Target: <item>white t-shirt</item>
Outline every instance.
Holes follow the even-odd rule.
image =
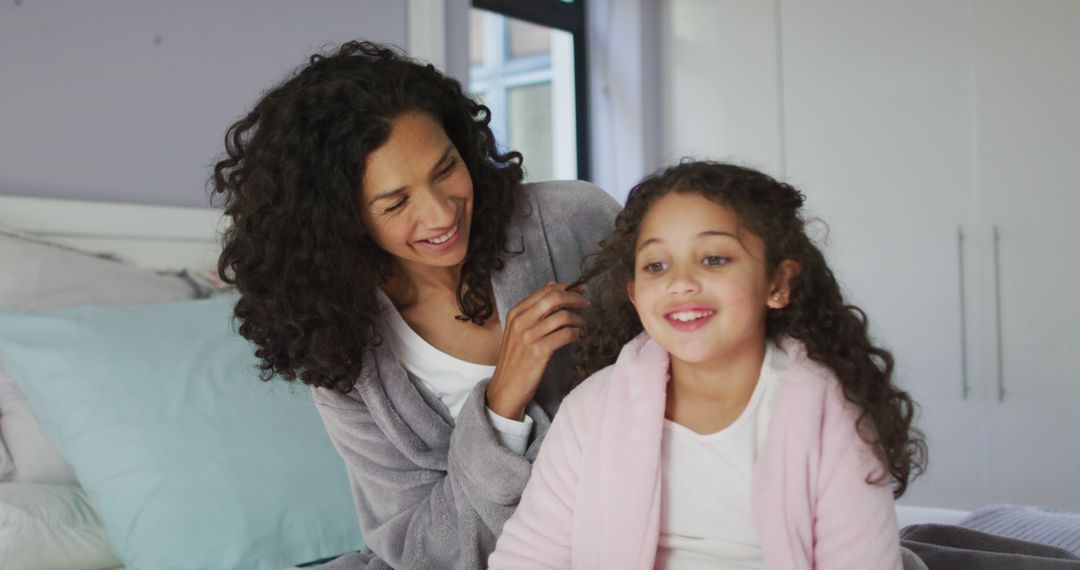
[[[469,395],[478,382],[491,378],[496,367],[468,362],[449,355],[434,347],[413,330],[396,309],[388,309],[381,324],[384,338],[411,380],[422,388],[436,395],[449,411],[452,417],[456,419]],[[505,447],[523,455],[526,451],[533,423],[533,419],[526,415],[521,422],[505,418],[488,409],[487,414],[500,442]]]
[[[668,570],[709,569],[759,569],[764,566],[760,540],[755,530],[751,504],[751,484],[753,469],[764,441],[775,395],[782,376],[788,365],[787,355],[771,342],[767,342],[761,373],[746,408],[732,424],[715,433],[703,435],[665,419],[662,441],[662,483],[660,537],[655,568]]]

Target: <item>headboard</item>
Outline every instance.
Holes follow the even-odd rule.
[[[117,254],[141,266],[152,269],[171,269],[190,268],[203,270],[215,268],[219,248],[218,238],[223,222],[220,209],[177,207],[6,196],[0,196],[0,224],[34,236],[93,252]]]

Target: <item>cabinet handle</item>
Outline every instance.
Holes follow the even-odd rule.
[[[998,401],[1003,403],[1005,396],[1005,388],[1003,346],[1002,311],[1001,279],[1000,262],[1000,247],[1001,235],[998,227],[996,224],[993,228],[994,283],[995,301],[995,327]]]
[[[961,361],[961,392],[962,400],[966,401],[970,392],[968,372],[967,341],[966,289],[964,243],[965,237],[962,227],[958,227],[957,234],[958,258],[959,294]]]

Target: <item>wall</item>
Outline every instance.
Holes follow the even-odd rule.
[[[360,37],[405,46],[407,38],[407,4],[398,0],[324,0],[316,3],[256,0],[171,2],[164,0],[97,0],[93,2],[68,2],[60,0],[9,0],[0,7],[0,194],[202,207],[208,203],[204,184],[222,147],[225,128],[244,114],[259,95],[324,46]]]
[[[659,0],[590,0],[587,9],[588,31],[590,110],[592,149],[592,181],[622,203],[632,186],[643,176],[660,166],[660,88],[659,21]]]
[[[896,355],[898,380],[921,404],[919,423],[928,433],[931,457],[928,474],[913,484],[907,502],[969,509],[993,501],[1080,508],[1080,497],[1066,480],[1080,476],[1080,462],[1067,444],[1080,435],[1080,422],[1060,409],[1075,400],[1077,369],[1075,321],[1080,311],[1058,301],[1070,297],[1063,289],[1080,277],[1064,249],[1078,192],[1072,171],[1080,141],[1075,93],[1080,89],[1080,5],[1064,0],[1033,3],[1020,0],[916,0],[878,4],[851,0],[744,2],[734,0],[662,0],[660,8],[662,158],[669,163],[687,155],[732,160],[760,168],[796,185],[806,193],[809,213],[826,221],[813,226],[849,299],[868,311],[872,333]],[[991,227],[1003,228],[999,256],[991,235]],[[998,395],[1002,375],[1008,397]],[[994,266],[1002,271],[995,291]]]
[[[778,26],[778,8],[773,2],[729,0],[665,0],[660,3],[660,154],[664,161],[672,162],[684,157],[731,159],[780,175],[784,172]]]

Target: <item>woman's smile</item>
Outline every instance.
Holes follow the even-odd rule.
[[[446,250],[454,246],[459,240],[461,233],[459,230],[461,219],[459,218],[457,222],[446,232],[432,238],[419,240],[416,243],[420,246],[436,252]]]

